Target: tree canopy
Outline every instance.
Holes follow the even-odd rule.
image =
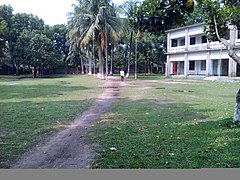
[[[134,13],[135,15],[135,19],[134,24],[135,28],[140,30],[142,31],[146,31],[157,34],[164,33],[164,31],[173,28],[174,26],[178,26],[184,23],[186,19],[185,13],[192,13],[194,9],[194,1],[192,0],[145,0],[140,6],[136,5]]]
[[[12,64],[15,70],[15,72],[18,76],[20,69],[29,69],[26,71],[31,72],[30,67],[36,67],[35,70],[38,68],[39,73],[41,73],[42,69],[56,66],[60,62],[64,63],[65,60],[68,53],[68,49],[66,45],[66,39],[67,27],[64,25],[56,25],[52,27],[45,25],[44,21],[40,18],[32,14],[20,13],[13,14],[13,8],[10,6],[2,5],[0,8],[0,57],[2,64]]]

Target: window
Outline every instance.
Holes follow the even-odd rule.
[[[190,40],[190,45],[192,45],[196,44],[196,37],[191,37]]]
[[[189,70],[195,70],[195,61],[189,61]]]
[[[180,39],[180,46],[185,46],[185,39]]]
[[[172,39],[171,42],[171,47],[177,47],[178,41],[176,39]]]
[[[202,36],[202,43],[207,43],[207,37],[206,36]]]
[[[205,71],[206,69],[206,60],[201,60],[201,71]]]

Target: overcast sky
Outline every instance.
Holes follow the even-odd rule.
[[[73,12],[73,9],[72,4],[76,4],[77,0],[0,0],[0,5],[4,4],[8,5],[9,3],[14,10],[13,14],[20,12],[37,15],[38,17],[43,19],[44,20],[46,24],[52,25],[59,24],[66,24],[67,20],[67,16],[66,16],[68,12]],[[115,4],[120,4],[126,0],[112,0]]]

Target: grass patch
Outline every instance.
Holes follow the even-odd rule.
[[[5,76],[0,78],[0,148],[0,167],[5,168],[9,167],[10,164],[25,152],[32,148],[32,147],[52,133],[62,128],[72,120],[77,114],[82,112],[88,108],[102,91],[102,89],[95,87],[103,82],[93,77],[85,76],[68,76],[60,78],[28,79],[22,79],[20,80],[14,77],[7,77]]]
[[[163,79],[157,83],[148,83],[147,81],[135,82],[130,83],[131,87],[122,88],[122,97],[126,99],[119,102],[115,103],[111,110],[103,116],[101,121],[95,126],[89,134],[88,143],[98,142],[101,145],[96,149],[97,155],[96,159],[93,163],[91,167],[104,169],[113,168],[135,169],[139,168],[156,169],[176,169],[215,168],[240,168],[240,162],[239,158],[240,148],[239,128],[231,125],[235,101],[235,95],[239,88],[239,83],[213,82],[199,80],[167,79]],[[139,90],[147,85],[150,88]],[[132,97],[139,97],[136,99],[130,97]]]
[[[160,80],[165,79],[165,76],[160,74],[137,74],[137,79],[142,79],[151,80],[149,79],[154,80]],[[134,74],[130,74],[129,78],[130,78],[134,79],[135,77],[135,75]]]

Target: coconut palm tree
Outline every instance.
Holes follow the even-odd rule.
[[[139,0],[127,0],[129,1],[125,1],[120,7],[122,9],[122,13],[126,18],[126,25],[124,26],[125,28],[125,32],[130,32],[129,39],[130,40],[125,40],[128,42],[129,46],[128,62],[127,69],[126,77],[128,77],[130,72],[130,66],[132,50],[133,39],[134,31],[136,31],[136,29],[134,29],[134,21],[137,21],[134,18],[134,12],[136,9],[137,4],[139,4],[142,2]]]
[[[81,0],[81,3],[78,8],[75,8],[75,13],[72,18],[69,24],[69,37],[70,41],[76,42],[80,48],[87,47],[91,42],[95,40],[98,47],[99,61],[99,68],[100,78],[104,80],[104,72],[103,55],[104,49],[108,43],[107,38],[117,41],[119,38],[119,33],[121,29],[121,23],[120,19],[116,17],[112,8],[114,7],[109,4],[109,0]]]

